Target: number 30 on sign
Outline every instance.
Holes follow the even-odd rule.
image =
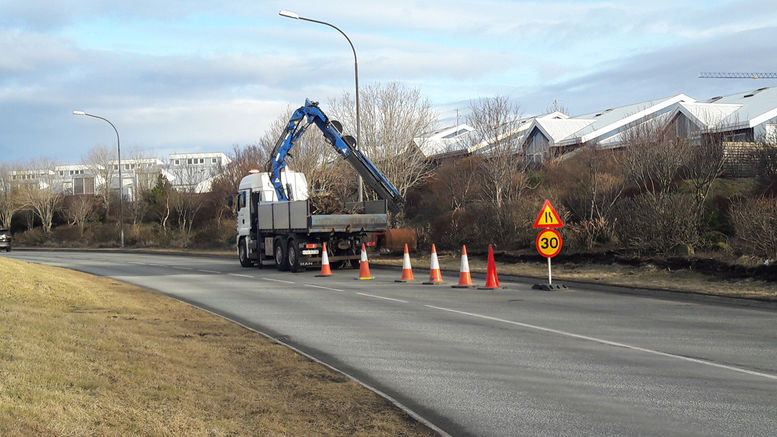
[[[555,257],[560,252],[562,245],[562,239],[560,234],[554,229],[543,229],[538,235],[536,241],[536,248],[540,255],[549,258]]]

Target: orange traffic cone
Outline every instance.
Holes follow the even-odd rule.
[[[428,285],[432,285],[439,284],[443,283],[435,246],[433,243],[432,248],[430,267],[430,277],[429,281],[422,283]]]
[[[493,252],[492,246],[489,245],[488,257],[487,272],[487,278],[485,286],[478,289],[496,289],[500,288],[496,270]]]
[[[462,247],[459,284],[451,286],[454,288],[468,288],[472,286],[472,282],[471,277],[466,249],[464,244]]]
[[[401,279],[394,281],[397,282],[402,282],[402,283],[410,281],[414,281],[410,260],[408,248],[407,244],[405,244],[404,247],[403,268],[402,271]]]
[[[316,275],[318,277],[324,277],[331,276],[332,274],[329,263],[326,243],[323,243],[322,256],[322,265],[320,274]]]
[[[375,279],[370,273],[366,249],[365,245],[363,243],[361,251],[360,268],[360,272],[358,280],[370,280]]]

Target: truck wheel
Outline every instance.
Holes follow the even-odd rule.
[[[238,248],[238,252],[240,264],[243,267],[251,267],[252,263],[248,256],[247,244],[245,239],[241,239]]]
[[[281,240],[276,240],[274,244],[274,255],[276,267],[279,271],[285,271],[289,269],[288,260],[287,258],[286,247]]]
[[[300,258],[301,254],[296,239],[290,239],[288,243],[287,256],[288,264],[290,271],[295,273],[304,270],[300,265]]]

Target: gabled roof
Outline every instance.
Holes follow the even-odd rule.
[[[712,103],[697,102],[693,103],[687,102],[680,102],[674,113],[682,113],[698,126],[703,129],[709,129],[719,125],[733,113],[740,109],[742,105],[736,104]]]
[[[435,130],[413,139],[414,142],[427,157],[430,156],[454,152],[465,151],[467,150],[466,142],[462,140],[474,129],[466,124],[459,124]]]
[[[534,124],[545,136],[552,143],[556,143],[583,129],[595,121],[591,119],[571,118],[557,119],[559,118],[547,118],[547,116],[543,116],[535,119]]]
[[[500,141],[507,138],[513,137],[517,135],[516,141],[522,143],[525,139],[531,130],[530,129],[534,124],[535,117],[529,117],[516,120],[513,123],[514,128],[498,136],[496,140]],[[481,153],[489,151],[489,146],[493,143],[490,138],[477,143],[467,149],[468,153]]]
[[[681,102],[672,114],[682,113],[697,126],[704,131],[710,132],[751,128],[759,125],[777,116],[777,88],[761,88],[754,91],[737,93],[727,96],[718,96],[704,101],[694,102]]]
[[[730,104],[741,105],[739,109],[731,114],[722,121],[721,125],[726,126],[744,128],[751,128],[759,125],[777,116],[777,88],[762,88],[748,92],[734,94],[719,98],[715,98],[714,104]]]
[[[574,119],[590,119],[594,121],[561,141],[556,142],[555,146],[562,146],[602,139],[617,134],[629,126],[672,109],[672,105],[682,102],[694,102],[694,99],[684,94],[680,94],[673,96],[656,100],[647,101],[574,117]]]

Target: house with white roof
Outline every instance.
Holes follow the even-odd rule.
[[[636,103],[572,117],[558,112],[522,119],[516,128],[506,135],[520,135],[524,138],[522,148],[525,158],[534,162],[541,162],[553,157],[563,156],[583,146],[593,145],[597,147],[611,149],[623,147],[631,130],[649,123],[663,129],[673,128],[678,136],[696,141],[706,134],[722,134],[724,141],[749,144],[764,140],[777,142],[777,88],[761,88],[756,90],[699,101],[685,94],[679,94],[669,97]],[[467,148],[459,148],[457,152],[464,154],[486,152],[489,148],[487,143],[479,143]]]
[[[434,157],[438,158],[472,153],[466,139],[473,128],[465,124],[457,124],[432,131],[425,134],[420,137],[414,138],[413,142],[422,152],[427,157]]]
[[[727,96],[714,97],[705,101],[689,102],[679,104],[672,114],[671,121],[675,126],[676,131],[679,136],[695,139],[704,134],[723,134],[724,141],[735,142],[752,142],[773,139],[777,136],[777,88],[761,88],[753,91],[734,94]]]

